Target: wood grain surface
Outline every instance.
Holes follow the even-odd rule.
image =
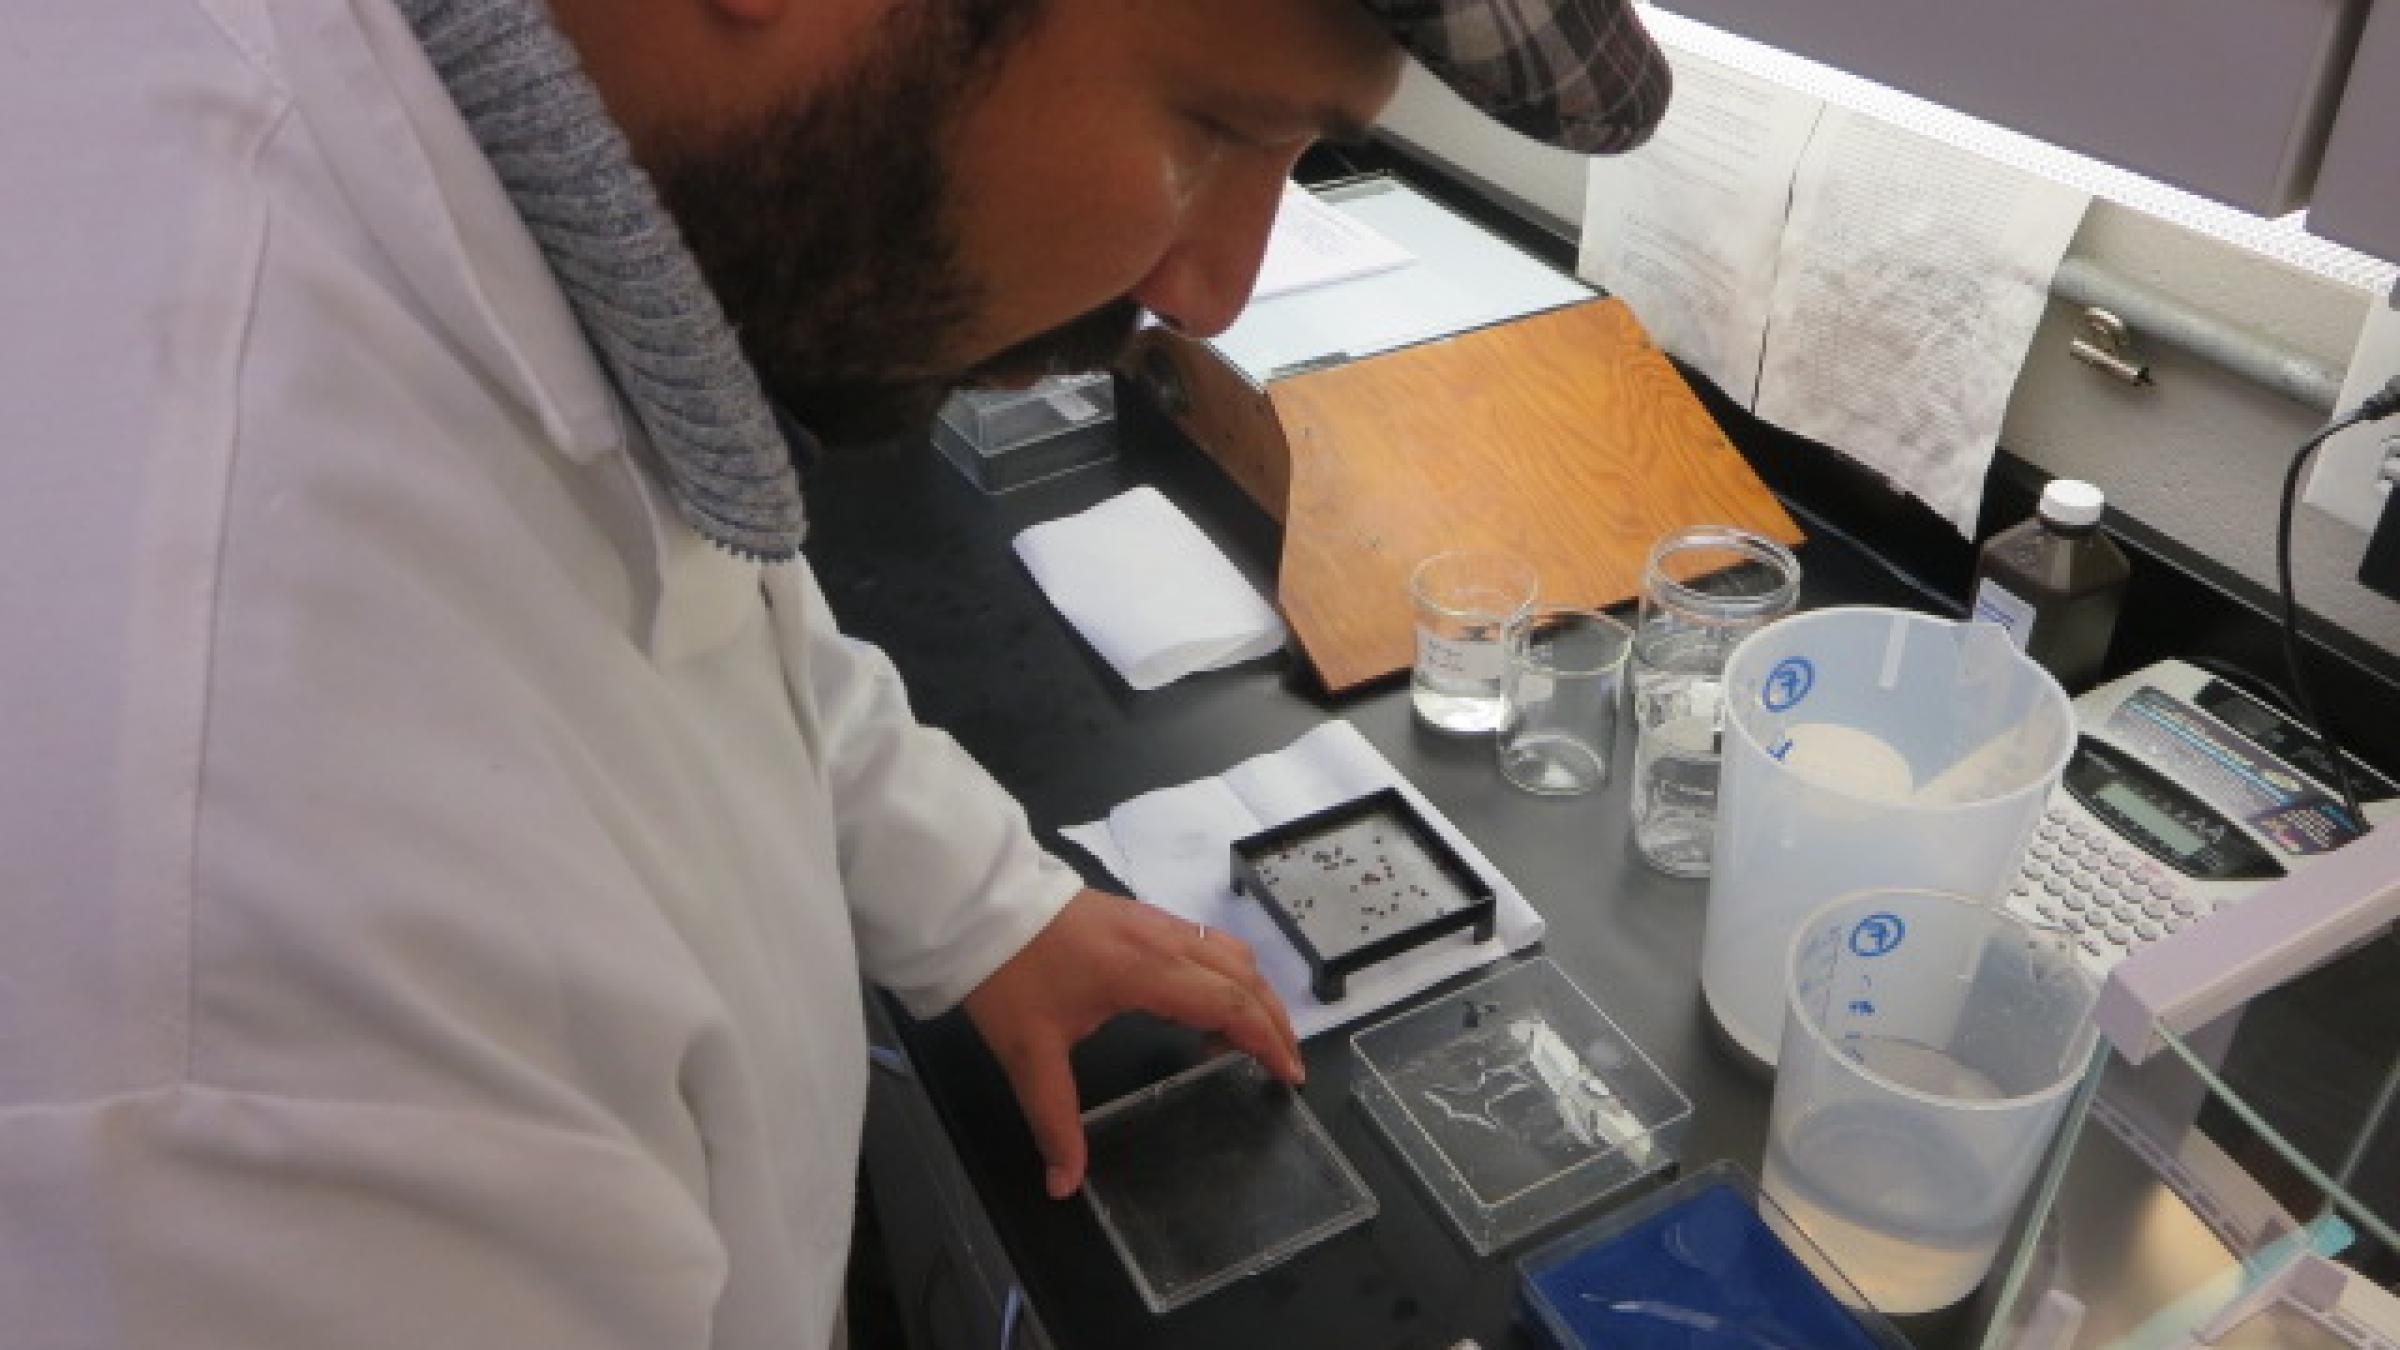
[[[1190,440],[1204,451],[1279,524],[1283,521],[1289,498],[1291,454],[1275,409],[1266,393],[1205,343],[1184,338],[1162,328],[1153,328],[1139,337],[1128,367]]]
[[[1337,693],[1409,668],[1414,658],[1414,624],[1406,578],[1420,559],[1454,547],[1496,547],[1516,552],[1537,567],[1544,603],[1613,604],[1637,593],[1649,546],[1668,531],[1698,523],[1733,524],[1794,544],[1801,533],[1619,300],[1602,299],[1271,383],[1266,390],[1282,434],[1262,435],[1249,408],[1239,435],[1212,428],[1246,457],[1228,470],[1285,525],[1278,599],[1306,656],[1330,691]],[[1288,447],[1289,467],[1253,463],[1262,447]],[[1268,501],[1280,478],[1290,483],[1282,511]]]

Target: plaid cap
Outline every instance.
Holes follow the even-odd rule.
[[[1361,0],[1426,67],[1479,109],[1521,134],[1585,154],[1619,154],[1645,141],[1664,113],[1672,84],[1668,65],[1634,13],[1632,0]]]

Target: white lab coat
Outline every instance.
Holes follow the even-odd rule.
[[[859,970],[926,1011],[952,1003],[1039,930],[1078,883],[1030,839],[1021,813],[945,736],[916,726],[881,655],[837,635],[806,567],[739,564],[679,525],[546,267],[402,22],[382,0],[94,0],[13,6],[0,33],[0,645],[0,1346],[261,1350],[823,1346],[838,1302],[865,1085]]]

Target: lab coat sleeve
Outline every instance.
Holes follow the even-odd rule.
[[[804,563],[767,569],[767,583],[790,647],[803,732],[816,748],[836,819],[840,863],[864,972],[899,995],[917,1016],[930,1016],[955,1004],[1030,940],[1083,884],[1073,870],[1037,846],[1021,808],[948,734],[915,721],[896,670],[878,649],[838,632],[816,581]]]
[[[0,1110],[0,1309],[0,1342],[59,1350],[179,1350],[183,1347],[240,1347],[244,1350],[405,1350],[503,1343],[521,1350],[641,1350],[706,1344],[728,1260],[706,1217],[673,1178],[622,1140],[483,1116],[385,1104],[314,1101],[182,1085],[91,1101]]]

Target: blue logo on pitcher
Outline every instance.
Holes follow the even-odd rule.
[[[1785,659],[1772,670],[1766,680],[1762,692],[1762,701],[1769,711],[1779,713],[1786,711],[1805,699],[1812,690],[1816,676],[1813,664],[1805,658],[1796,656]]]
[[[1850,951],[1863,958],[1881,957],[1903,944],[1907,927],[1900,917],[1889,912],[1878,912],[1860,920],[1851,931],[1849,938]]]

